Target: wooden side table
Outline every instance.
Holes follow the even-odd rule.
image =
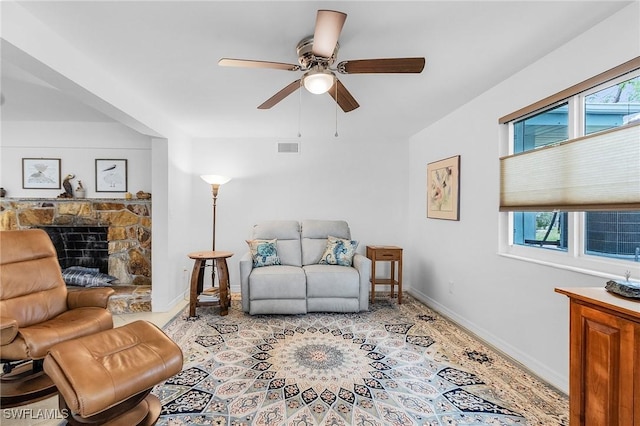
[[[402,248],[395,246],[366,246],[366,256],[372,261],[371,274],[371,304],[375,303],[375,285],[390,285],[391,289],[391,297],[394,298],[394,287],[398,285],[398,304],[402,304]],[[390,261],[390,278],[376,278],[376,261]],[[397,264],[397,278],[396,275],[396,262]]]
[[[188,257],[195,260],[192,272],[190,284],[190,294],[189,317],[196,317],[196,308],[199,306],[220,306],[220,315],[227,315],[230,304],[230,297],[228,269],[226,259],[234,255],[232,252],[222,251],[201,251],[189,253]],[[219,287],[203,289],[204,272],[207,265],[208,260],[213,261],[211,266],[217,268]],[[199,301],[198,298],[202,294],[209,296],[218,296],[219,301]]]

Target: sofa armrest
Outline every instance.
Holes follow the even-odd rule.
[[[69,310],[84,307],[100,307],[106,309],[108,304],[109,298],[114,292],[113,288],[105,287],[101,287],[97,288],[91,288],[68,292],[67,297],[67,305]]]
[[[356,253],[353,258],[353,267],[357,269],[359,274],[366,277],[368,282],[370,278],[371,272],[371,260],[362,254]]]
[[[242,308],[244,312],[249,312],[250,305],[249,300],[249,276],[253,268],[253,261],[250,253],[246,252],[241,258],[239,262],[240,278],[241,292]]]
[[[356,253],[353,259],[353,267],[358,271],[359,275],[360,295],[359,299],[360,305],[360,311],[367,311],[369,303],[369,296],[371,273],[371,260],[362,254]]]
[[[18,324],[16,320],[12,318],[6,317],[0,317],[0,345],[4,345],[8,344],[12,342],[16,336],[18,332]]]

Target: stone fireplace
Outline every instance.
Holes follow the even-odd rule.
[[[105,272],[118,278],[113,287],[117,294],[110,299],[110,309],[116,313],[136,311],[151,311],[150,297],[152,281],[151,272],[151,200],[97,199],[0,199],[0,230],[43,228],[48,231],[55,229],[61,231],[75,231],[91,229],[97,232],[99,228],[105,231],[107,256],[106,265],[97,266]],[[74,253],[82,257],[91,257],[91,250],[100,250],[100,243],[96,242],[84,253]],[[91,237],[74,235],[66,238],[81,238],[98,239],[95,235]],[[64,268],[65,256],[60,257],[61,267]],[[62,246],[54,240],[58,252]]]

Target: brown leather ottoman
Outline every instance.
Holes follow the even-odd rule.
[[[155,385],[180,372],[183,364],[182,352],[178,346],[153,324],[145,321],[137,321],[127,325],[58,344],[51,348],[44,362],[44,370],[58,388],[60,409],[68,415],[67,422],[73,425],[103,424],[128,426],[155,424],[160,414],[161,404],[157,397],[150,392]]]

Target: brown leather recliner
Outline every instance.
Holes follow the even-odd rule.
[[[3,364],[3,374],[0,381],[1,404],[3,408],[20,405],[45,398],[56,392],[55,385],[42,371],[42,363],[50,348],[58,343],[113,328],[112,314],[106,309],[108,300],[114,290],[110,288],[92,288],[69,292],[63,279],[56,251],[47,233],[39,228],[30,230],[0,231],[0,360]]]

